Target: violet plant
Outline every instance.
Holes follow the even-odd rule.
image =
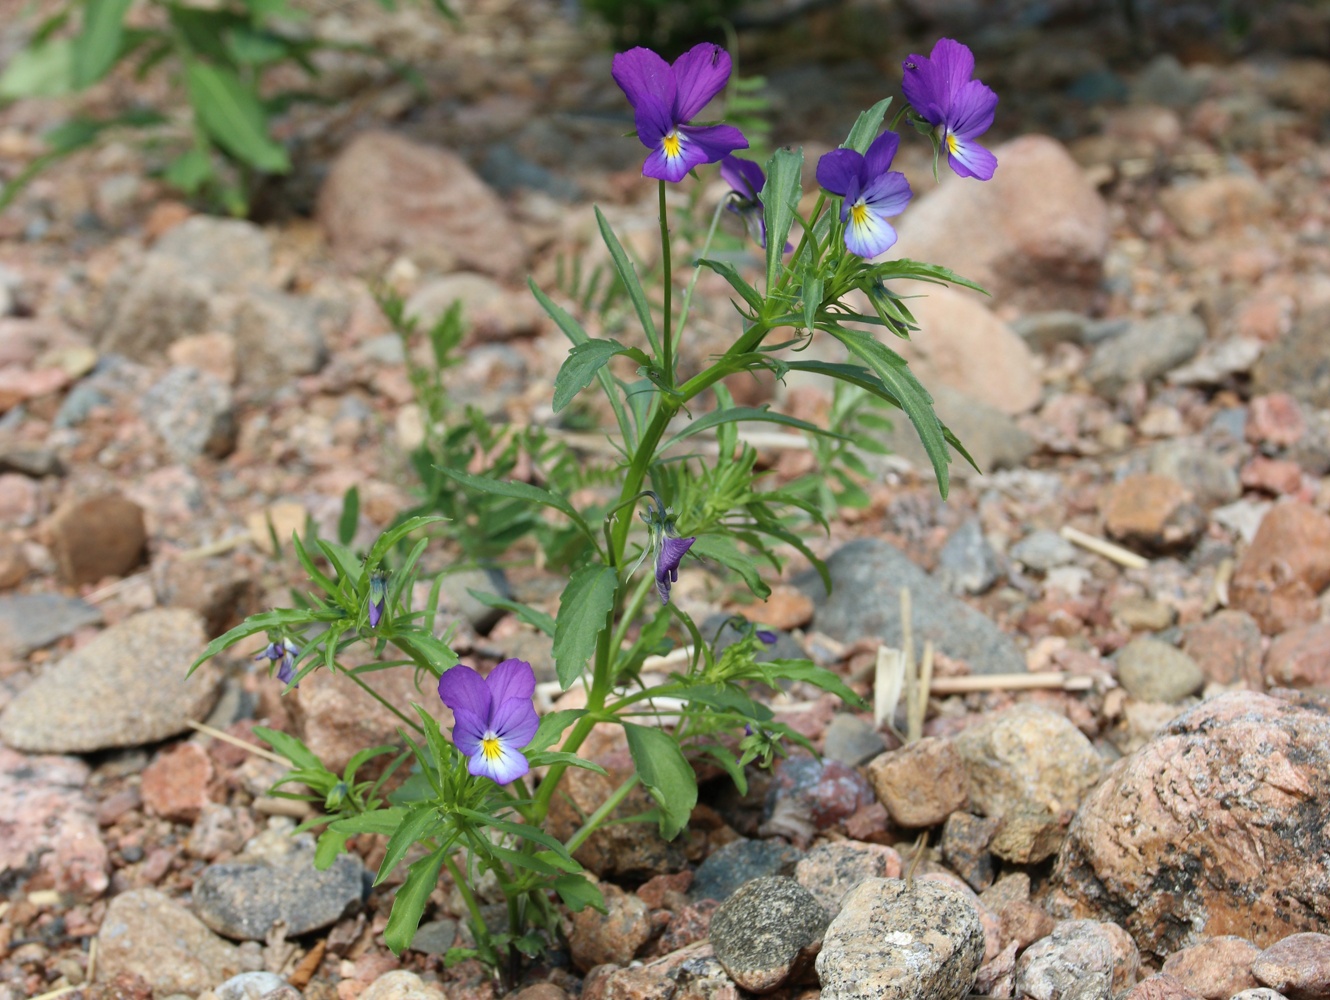
[[[717,763],[743,791],[749,763],[767,764],[786,742],[809,744],[760,701],[759,691],[799,682],[859,703],[839,676],[804,659],[768,659],[774,633],[746,622],[723,649],[671,597],[682,566],[697,558],[732,569],[759,600],[769,594],[758,561],[780,567],[783,547],[800,552],[827,576],[788,514],[826,526],[824,506],[802,489],[761,489],[754,449],[739,438],[738,424],[757,421],[788,425],[843,446],[846,436],[764,407],[735,406],[722,380],[744,372],[803,372],[827,378],[843,399],[862,395],[904,412],[924,445],[945,498],[951,452],[970,458],[934,412],[931,397],[879,332],[907,339],[917,326],[897,283],[908,280],[976,286],[941,267],[905,259],[875,259],[896,242],[892,220],[912,197],[904,176],[891,169],[900,136],[883,128],[889,98],[861,114],[842,147],[823,156],[815,170],[821,189],[808,216],[800,216],[802,152],[779,148],[762,167],[733,156],[747,141],[732,125],[694,122],[730,77],[730,56],[717,45],[698,45],[671,64],[641,47],[616,56],[612,73],[634,110],[638,138],[647,149],[642,175],[658,182],[663,283],[654,303],[612,228],[597,209],[599,229],[642,331],[638,344],[594,336],[532,282],[532,292],[572,345],[554,381],[553,409],[560,412],[594,384],[606,397],[618,437],[617,498],[596,506],[575,503],[571,491],[443,467],[436,471],[479,496],[529,503],[556,512],[579,543],[562,547],[571,566],[556,617],[511,600],[489,599],[552,637],[554,665],[560,688],[583,687],[583,705],[538,716],[532,705],[535,677],[525,661],[506,659],[484,676],[455,656],[435,626],[439,579],[423,609],[410,607],[419,559],[430,539],[420,538],[390,575],[384,569],[409,535],[442,519],[414,516],[383,535],[361,561],[343,545],[317,540],[327,573],[296,538],[296,551],[317,590],[297,608],[260,614],[213,642],[199,661],[260,632],[270,644],[259,654],[290,688],[318,667],[342,671],[377,699],[362,674],[394,666],[413,666],[424,703],[436,698],[453,712],[451,740],[422,706],[394,706],[406,746],[386,772],[413,758],[410,777],[386,795],[386,779],[356,783],[355,771],[393,747],[367,749],[341,776],[328,771],[294,736],[256,730],[296,766],[291,776],[324,811],[317,859],[327,865],[355,834],[378,833],[389,838],[378,881],[408,863],[384,936],[395,952],[406,948],[445,869],[467,907],[473,945],[450,957],[477,956],[514,981],[522,958],[558,942],[557,898],[571,911],[605,904],[575,856],[640,783],[656,804],[646,818],[668,839],[683,833],[699,796],[693,761]],[[992,177],[993,156],[973,141],[991,122],[996,96],[976,80],[968,48],[944,38],[927,58],[912,55],[904,67],[909,105],[896,114],[926,133],[962,177]],[[666,190],[710,163],[735,189],[730,202],[766,253],[763,274],[754,286],[732,264],[699,255],[677,308]],[[605,771],[577,754],[597,724],[620,726],[635,767],[566,841],[544,829],[559,783],[570,766]],[[697,273],[707,267],[730,283],[741,320],[730,347],[687,379],[678,373]],[[502,927],[488,923],[476,889],[482,874],[493,875],[507,908]],[[689,649],[681,666],[663,679],[645,670],[649,656],[669,650],[680,639]],[[842,344],[852,361],[804,360],[797,349],[826,336]],[[341,655],[356,642],[401,657],[346,668]],[[701,432],[714,432],[718,454],[707,462],[679,449]],[[857,404],[843,403],[847,423]]]

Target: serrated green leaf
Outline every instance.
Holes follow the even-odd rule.
[[[767,178],[761,194],[764,205],[764,217],[767,235],[766,264],[767,294],[775,288],[781,273],[784,247],[793,222],[801,195],[801,177],[803,153],[801,148],[797,151],[777,149],[766,165]]]
[[[212,161],[206,150],[196,147],[192,147],[170,162],[163,173],[163,178],[174,187],[187,194],[196,193],[210,180],[215,176]]]
[[[0,99],[8,100],[37,96],[62,96],[74,90],[74,48],[71,39],[57,38],[21,50],[13,55],[0,78]]]
[[[690,551],[695,555],[715,560],[739,573],[750,589],[757,597],[764,599],[771,594],[770,588],[763,582],[753,559],[741,550],[730,536],[717,534],[704,534],[696,537]]]
[[[322,832],[317,840],[314,861],[315,868],[320,871],[325,871],[330,867],[344,848],[350,835],[341,830],[330,827]]]
[[[541,718],[539,726],[535,735],[523,751],[528,757],[533,753],[544,751],[560,739],[565,730],[578,719],[587,714],[587,709],[565,709],[552,712]]]
[[[589,906],[604,914],[608,912],[603,896],[598,887],[583,875],[570,873],[560,876],[554,880],[553,887],[569,910],[576,913]]]
[[[338,523],[338,541],[345,546],[350,545],[354,538],[358,526],[360,507],[360,500],[357,486],[353,485],[345,491],[342,508]]]
[[[557,413],[564,409],[582,389],[586,388],[611,358],[617,355],[630,353],[630,349],[614,340],[592,339],[572,347],[555,378],[552,410]],[[640,363],[650,363],[643,354]]]
[[[773,411],[768,407],[738,407],[730,406],[718,408],[690,422],[687,427],[672,437],[660,448],[661,452],[693,435],[717,426],[745,421],[768,422],[796,428],[805,432],[843,440],[847,440],[844,436],[797,418]]]
[[[617,574],[612,567],[593,564],[581,568],[574,572],[562,595],[554,633],[553,656],[560,686],[566,690],[581,673],[594,652],[598,636],[608,626],[617,587]]]
[[[823,690],[838,696],[849,705],[858,708],[864,707],[863,701],[853,690],[848,687],[840,676],[807,660],[772,660],[761,665],[764,671],[775,677],[809,683]]]
[[[394,897],[388,922],[383,934],[385,942],[395,955],[400,955],[410,946],[431,893],[438,883],[439,874],[449,846],[444,846],[410,865],[407,878]]]
[[[326,772],[325,768],[318,756],[311,751],[297,738],[286,733],[257,725],[253,730],[254,735],[270,745],[276,753],[285,758],[297,767],[309,769],[320,772]]]
[[[594,211],[602,237],[610,253],[614,265],[628,293],[649,344],[657,358],[661,353],[659,339],[650,308],[635,268],[600,209],[596,207]]]
[[[83,89],[105,76],[120,55],[124,19],[132,0],[84,0],[83,24],[79,35],[75,37],[73,45],[73,87]]]
[[[561,764],[591,771],[604,775],[608,773],[602,766],[579,756],[574,753],[559,751],[542,750],[525,754],[532,767]]]
[[[496,595],[468,588],[468,594],[486,606],[512,612],[523,622],[536,628],[551,637],[555,634],[555,617],[520,602],[500,597]]]
[[[258,95],[241,81],[231,70],[191,59],[185,66],[186,90],[199,122],[208,134],[220,147],[246,164],[264,173],[282,174],[290,171],[290,161],[284,148],[272,140],[268,134],[266,117]]]
[[[438,811],[432,804],[410,810],[392,834],[385,849],[385,854],[375,878],[375,885],[381,884],[404,857],[411,847],[432,835],[442,822]]]
[[[471,475],[460,471],[442,466],[435,466],[436,470],[466,486],[489,494],[525,500],[556,509],[574,521],[587,537],[595,541],[595,536],[584,519],[566,498],[561,495],[526,483],[506,481]]]
[[[703,258],[696,263],[708,268],[726,279],[752,309],[759,312],[763,304],[763,299],[759,292],[743,279],[731,264],[721,261]]]
[[[697,800],[696,776],[674,738],[660,729],[624,722],[623,728],[638,775],[660,809],[660,832],[667,840],[675,837],[686,827]]]
[[[887,111],[891,103],[891,98],[885,98],[860,114],[843,144],[843,148],[850,148],[861,154],[865,154],[868,148],[880,132]]]

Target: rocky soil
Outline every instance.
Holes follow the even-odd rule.
[[[698,619],[738,612],[771,627],[873,700],[879,646],[935,645],[933,682],[919,739],[797,685],[772,706],[824,753],[783,760],[741,799],[722,779],[706,781],[689,831],[672,844],[640,824],[607,827],[577,853],[600,881],[611,913],[570,918],[565,942],[527,970],[522,1000],[778,998],[1330,998],[1330,67],[1322,24],[1301,5],[1260,21],[1242,47],[1201,31],[1170,52],[1179,21],[1148,22],[1135,34],[1065,3],[1058,23],[1033,30],[1012,2],[1006,20],[970,24],[981,76],[1003,95],[993,139],[1001,167],[992,183],[933,182],[925,148],[907,140],[902,157],[918,197],[901,221],[900,254],[943,263],[987,285],[992,297],[930,287],[911,304],[923,330],[903,349],[985,474],[962,469],[945,504],[903,420],[859,508],[808,541],[830,564],[833,593],[795,557],[767,604],[751,604],[713,566],[686,564],[674,595]],[[303,805],[268,795],[283,766],[245,748],[257,723],[297,733],[335,769],[362,747],[394,739],[397,720],[342,679],[318,673],[285,698],[244,647],[184,678],[202,645],[247,614],[286,604],[299,567],[272,543],[311,522],[333,537],[348,486],[360,492],[359,546],[417,501],[409,459],[425,420],[372,290],[391,287],[426,321],[461,298],[471,329],[461,363],[445,377],[455,401],[586,444],[550,412],[551,380],[567,347],[524,290],[528,273],[554,292],[572,260],[603,265],[589,205],[598,203],[644,263],[653,259],[654,203],[603,39],[551,1],[475,0],[454,27],[417,8],[377,14],[368,3],[319,12],[320,27],[422,64],[432,99],[350,57],[328,64],[329,107],[296,112],[281,126],[299,161],[295,176],[267,193],[263,224],[200,215],[151,178],[152,155],[122,135],[39,176],[0,223],[0,1000],[40,995],[217,1000],[494,1000],[499,988],[473,960],[446,968],[442,955],[467,939],[456,889],[443,880],[412,948],[396,959],[381,940],[395,882],[368,889],[385,844],[365,836],[326,873],[314,870]],[[864,0],[744,39],[742,72],[765,72],[775,142],[804,141],[808,163],[840,140],[859,108],[898,88],[900,60],[973,14],[961,3],[939,24],[921,2],[891,8]],[[479,572],[449,576],[440,611],[469,663],[521,656],[552,678],[548,640],[466,594],[498,583]],[[0,108],[0,175],[13,176],[72,105],[48,99]],[[703,274],[684,365],[722,346],[732,326],[725,285]],[[824,420],[830,400],[793,377],[785,384],[735,380],[737,398]],[[562,584],[521,550],[500,581],[520,600],[554,611]],[[579,770],[552,822],[566,832],[613,787]],[[761,443],[774,482],[810,472],[809,452],[782,438]],[[405,675],[372,674],[392,703],[431,702]],[[141,86],[128,77],[99,84],[88,104],[113,109]],[[0,55],[16,51],[32,25],[4,3]],[[623,745],[594,740],[585,748],[613,774],[629,766]],[[460,558],[442,543],[424,561],[436,573]],[[734,231],[728,250],[743,267],[758,265]],[[708,178],[698,218],[725,193]],[[1032,674],[1050,686],[1018,690],[1010,676]]]

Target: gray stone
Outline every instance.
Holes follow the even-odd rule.
[[[1028,569],[1036,572],[1045,573],[1052,569],[1074,562],[1077,554],[1075,547],[1058,533],[1043,529],[1039,529],[1031,533],[1010,548],[1008,555]]]
[[[1273,989],[1266,987],[1258,987],[1243,990],[1233,995],[1229,1000],[1289,1000],[1285,995]]]
[[[1101,344],[1094,352],[1084,371],[1085,377],[1101,395],[1114,398],[1130,383],[1149,380],[1161,376],[1194,356],[1205,341],[1206,332],[1204,322],[1194,314],[1160,316],[1135,323],[1123,334]]]
[[[958,890],[938,882],[915,880],[912,884],[900,879],[867,879],[851,890],[828,928],[816,964],[825,1000],[963,1000],[973,987],[985,950],[984,930],[974,906]]]
[[[839,912],[845,895],[858,884],[868,878],[895,878],[901,874],[901,858],[893,848],[883,845],[850,840],[819,843],[795,866],[794,878],[813,895],[832,918]]]
[[[985,616],[954,598],[936,581],[890,543],[877,539],[864,539],[845,544],[826,561],[834,589],[828,597],[819,577],[810,571],[797,577],[794,584],[811,596],[817,605],[814,622],[819,631],[845,642],[871,636],[889,646],[900,647],[902,640],[899,592],[903,586],[911,590],[914,640],[919,650],[924,640],[932,640],[937,649],[952,658],[965,661],[976,674],[1024,672],[1025,659],[1012,640]]]
[[[991,588],[1001,574],[997,555],[985,536],[977,518],[969,518],[953,531],[939,552],[939,564],[935,576],[954,594],[980,594]]]
[[[885,744],[882,736],[870,722],[850,713],[837,713],[828,725],[824,734],[823,756],[856,767],[863,764],[885,751]]]
[[[543,322],[544,313],[534,298],[527,292],[515,293],[487,276],[469,272],[456,272],[425,282],[408,300],[404,308],[405,315],[416,322],[420,330],[430,330],[456,304],[460,305],[462,321],[471,336],[487,341],[531,335],[538,332]]]
[[[472,595],[470,591],[506,599],[512,599],[512,591],[502,570],[495,568],[475,568],[444,572],[440,591],[440,607],[453,616],[465,619],[481,634],[486,634],[505,612],[501,609],[489,606]]]
[[[239,377],[244,384],[265,390],[277,390],[295,377],[318,372],[327,361],[325,327],[336,321],[327,303],[268,290],[255,290],[244,296],[235,312],[234,333],[240,366]]]
[[[94,803],[85,791],[90,777],[88,765],[73,757],[23,755],[0,745],[0,885],[7,894],[22,889],[31,881],[83,899],[93,899],[104,893],[109,884],[107,847],[100,838]]]
[[[329,926],[360,907],[366,895],[366,872],[358,857],[341,853],[329,868],[321,872],[314,867],[313,851],[301,849],[276,864],[254,861],[211,865],[200,874],[193,886],[193,903],[202,921],[218,933],[237,940],[264,940],[275,922],[284,921],[288,935],[295,936]]]
[[[1151,60],[1144,69],[1135,75],[1130,87],[1130,97],[1134,103],[1186,109],[1205,96],[1207,85],[1203,77],[1190,73],[1172,53],[1164,53]]]
[[[86,645],[45,668],[39,677],[15,697],[0,715],[0,738],[12,747],[29,752],[84,753],[118,747],[139,746],[158,742],[188,729],[188,722],[204,718],[216,699],[221,679],[220,668],[211,662],[203,664],[188,678],[185,672],[207,643],[200,617],[192,612],[175,608],[145,611],[110,627]]]
[[[0,474],[14,472],[33,478],[40,478],[50,475],[63,475],[65,470],[61,461],[52,448],[0,438]]]
[[[442,956],[453,947],[457,937],[457,921],[445,918],[421,923],[412,939],[411,950],[423,953]]]
[[[952,430],[983,473],[1020,466],[1035,450],[1035,441],[1008,415],[945,385],[936,384],[929,387],[939,418]],[[921,470],[929,470],[931,464],[912,424],[903,414],[892,417],[893,429],[882,436],[886,446]],[[958,479],[974,475],[974,470],[959,456],[954,456],[949,472]]]
[[[216,376],[193,368],[175,367],[156,382],[142,398],[139,408],[145,421],[162,439],[171,455],[178,461],[188,463],[205,454],[215,458],[225,457],[235,447],[237,430],[231,389]]]
[[[1205,674],[1193,658],[1181,650],[1167,643],[1155,639],[1142,637],[1134,639],[1119,651],[1116,658],[1118,679],[1125,691],[1137,700],[1164,703],[1174,703],[1199,692],[1205,684]]]
[[[446,1000],[445,995],[437,983],[426,982],[417,974],[404,970],[395,970],[379,976],[360,996],[360,1000]]]
[[[760,993],[771,991],[790,981],[798,981],[811,965],[829,921],[827,913],[812,894],[791,877],[767,876],[748,882],[718,907],[711,921],[709,935],[717,959],[740,988]]]
[[[1029,314],[1021,317],[1011,324],[1012,329],[1032,347],[1041,350],[1046,350],[1060,343],[1068,342],[1078,344],[1084,342],[1090,319],[1081,313],[1067,310],[1056,310]]]
[[[1302,402],[1318,408],[1330,408],[1330,355],[1325,346],[1330,335],[1330,308],[1321,308],[1302,315],[1288,332],[1268,348],[1253,368],[1253,393],[1287,392]]]
[[[1160,442],[1151,448],[1148,461],[1148,471],[1153,474],[1165,476],[1176,480],[1189,490],[1196,502],[1207,508],[1223,505],[1240,498],[1242,491],[1237,473],[1226,461],[1213,451],[1199,444],[1181,440]]]
[[[115,896],[110,902],[97,936],[97,983],[111,983],[121,972],[143,976],[158,997],[179,992],[195,996],[238,974],[243,966],[239,949],[217,937],[193,914],[161,892],[151,889],[134,889]]]
[[[216,987],[213,991],[219,1000],[261,1000],[266,995],[278,990],[292,989],[286,979],[272,972],[255,971],[242,973],[232,977]]]
[[[1288,458],[1296,462],[1307,472],[1314,476],[1320,477],[1330,474],[1330,409],[1313,411],[1308,417],[1308,427],[1306,433],[1288,450]]]
[[[140,265],[117,276],[108,288],[104,313],[106,319],[97,344],[102,351],[115,351],[133,359],[147,362],[163,355],[167,347],[177,339],[208,330],[215,290],[205,277],[174,258],[158,254],[149,254]]]
[[[1050,935],[1032,944],[1018,959],[1016,970],[1016,994],[1031,1000],[1112,1000],[1118,990],[1134,984],[1139,966],[1139,955],[1127,934],[1115,925],[1088,920],[1061,921]]]
[[[271,240],[263,228],[247,221],[199,215],[187,219],[164,234],[153,248],[152,255],[177,261],[186,272],[204,279],[214,288],[247,292],[257,285],[266,283],[271,269]]]
[[[0,653],[20,660],[33,650],[45,647],[82,627],[101,623],[102,615],[99,609],[79,599],[52,593],[0,595]]]
[[[689,892],[690,897],[695,900],[710,898],[723,901],[743,885],[756,878],[789,873],[802,858],[804,853],[780,840],[759,840],[739,839],[723,846],[708,856],[698,868]]]

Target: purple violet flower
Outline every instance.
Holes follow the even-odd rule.
[[[776,644],[778,640],[778,634],[771,630],[764,630],[760,629],[755,632],[756,637],[764,644],[768,646],[772,646]]]
[[[386,574],[376,571],[371,574],[370,579],[367,614],[369,627],[372,629],[377,628],[385,609],[386,603]]]
[[[916,113],[933,126],[933,137],[937,148],[945,149],[950,165],[958,176],[989,180],[993,175],[998,162],[992,152],[972,141],[991,127],[998,98],[992,89],[972,77],[974,69],[974,56],[966,45],[944,37],[935,44],[929,57],[912,54],[904,63],[903,92]]]
[[[874,140],[864,156],[849,148],[835,149],[822,156],[817,165],[817,178],[820,185],[828,191],[843,198],[840,220],[845,224],[844,243],[850,252],[864,258],[875,257],[890,248],[897,240],[896,231],[886,220],[904,210],[913,194],[903,173],[889,169],[900,140],[898,134],[887,131]]]
[[[539,726],[539,720],[532,702],[535,684],[534,672],[529,663],[518,659],[509,659],[500,663],[484,678],[472,668],[464,665],[453,666],[440,677],[438,688],[440,698],[454,713],[453,741],[469,760],[469,772],[473,775],[487,777],[502,786],[528,774],[530,764],[520,751],[532,741]]]
[[[720,162],[720,176],[731,186],[733,193],[727,204],[727,209],[736,214],[743,220],[751,236],[762,248],[766,249],[766,231],[763,204],[759,196],[765,184],[765,176],[761,167],[755,162],[727,154]],[[783,251],[789,253],[794,247],[787,241]]]
[[[642,175],[670,182],[678,182],[695,166],[718,161],[733,150],[747,148],[748,142],[736,127],[725,125],[695,126],[687,124],[725,87],[731,72],[731,58],[722,47],[704,42],[681,54],[672,65],[651,50],[639,46],[613,57],[612,76],[633,106],[639,140],[651,151],[644,164]]]
[[[284,685],[289,684],[295,675],[294,666],[294,660],[299,654],[299,648],[287,638],[283,638],[280,642],[272,642],[253,658],[257,661],[265,658],[279,664],[276,675],[278,680]]]
[[[655,579],[657,592],[664,604],[668,604],[672,584],[678,581],[678,568],[683,557],[695,541],[695,537],[664,537],[657,551],[655,562]]]

